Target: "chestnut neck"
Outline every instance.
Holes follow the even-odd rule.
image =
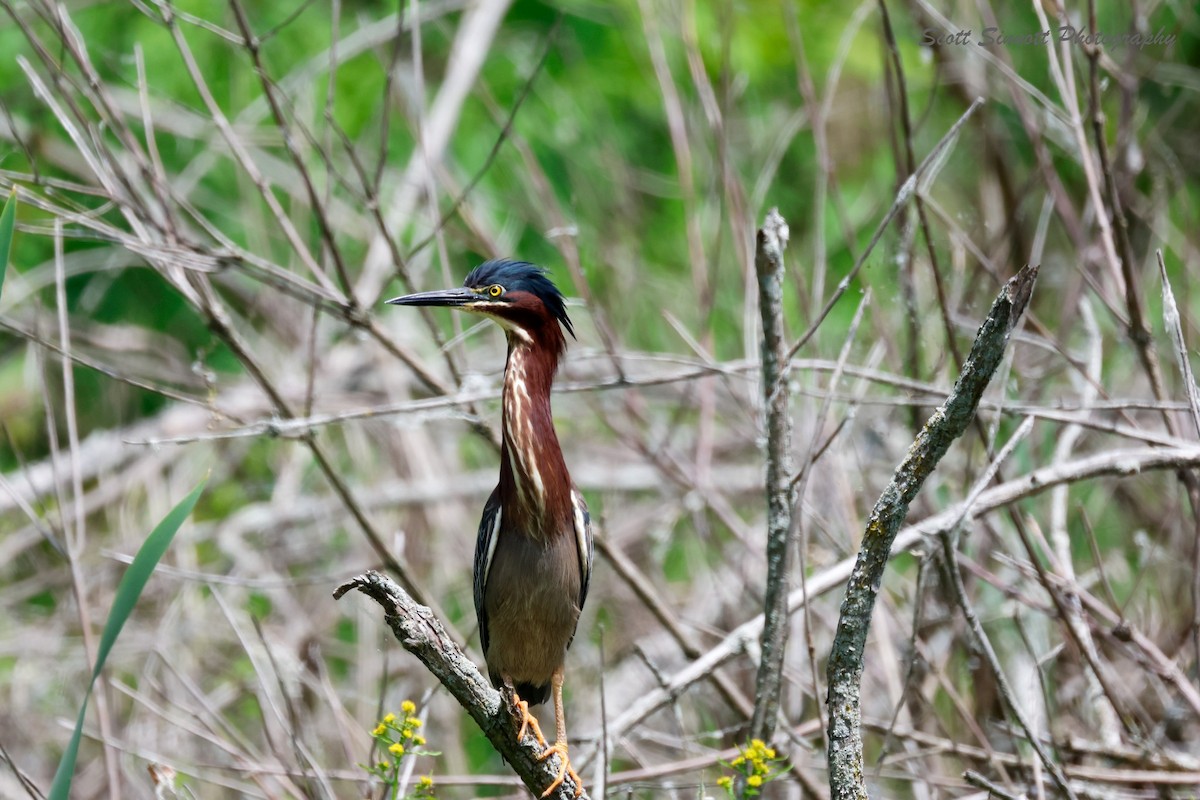
[[[534,539],[544,539],[561,527],[553,521],[571,517],[571,483],[553,423],[550,395],[559,360],[565,349],[565,340],[557,321],[532,329],[507,329],[508,351],[502,395],[502,434],[500,492],[505,528],[521,532]]]

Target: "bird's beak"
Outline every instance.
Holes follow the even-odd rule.
[[[387,304],[417,306],[464,307],[480,299],[477,294],[464,287],[418,293],[393,298],[386,301]]]

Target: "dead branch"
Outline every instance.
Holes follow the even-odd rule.
[[[501,693],[494,689],[455,642],[429,608],[416,602],[408,593],[389,578],[375,571],[367,572],[339,586],[333,596],[338,599],[355,588],[383,606],[386,621],[403,647],[417,657],[467,711],[503,758],[510,764],[528,788],[539,796],[555,780],[559,765],[558,756],[545,760],[538,759],[544,749],[530,731],[518,741],[519,713],[510,703],[503,702]],[[586,790],[576,786],[569,775],[550,797],[565,800],[572,798],[588,799]]]
[[[787,224],[777,210],[771,209],[757,235],[755,261],[759,290],[759,301],[763,328],[762,351],[762,387],[766,419],[767,567],[761,659],[756,682],[756,701],[751,726],[751,737],[771,740],[776,726],[784,656],[786,649],[789,627],[787,604],[795,548],[791,534],[793,499],[791,445],[792,434],[787,383],[786,334],[783,317],[783,252],[789,237]]]

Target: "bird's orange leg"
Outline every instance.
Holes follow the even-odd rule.
[[[554,701],[556,728],[556,739],[554,744],[549,746],[538,758],[543,761],[547,759],[554,754],[559,754],[561,761],[561,766],[555,779],[540,797],[546,798],[563,783],[566,775],[570,775],[574,783],[576,798],[583,793],[583,782],[570,763],[568,755],[568,747],[564,712],[562,699],[563,671],[561,665],[554,673],[552,679],[552,688]]]

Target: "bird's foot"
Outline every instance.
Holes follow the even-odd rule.
[[[532,732],[540,746],[548,747],[549,745],[542,732],[539,724],[535,716],[530,712],[528,703],[514,694],[515,707],[520,713],[521,724],[517,734],[517,741],[520,742],[524,737],[527,730]]]
[[[583,784],[581,779],[574,769],[570,762],[568,754],[568,746],[564,740],[548,746],[546,750],[538,756],[538,761],[544,761],[556,753],[560,756],[560,765],[559,770],[554,780],[540,797],[545,798],[552,794],[564,781],[565,777],[569,774],[574,784],[574,796],[579,797],[583,791]]]

